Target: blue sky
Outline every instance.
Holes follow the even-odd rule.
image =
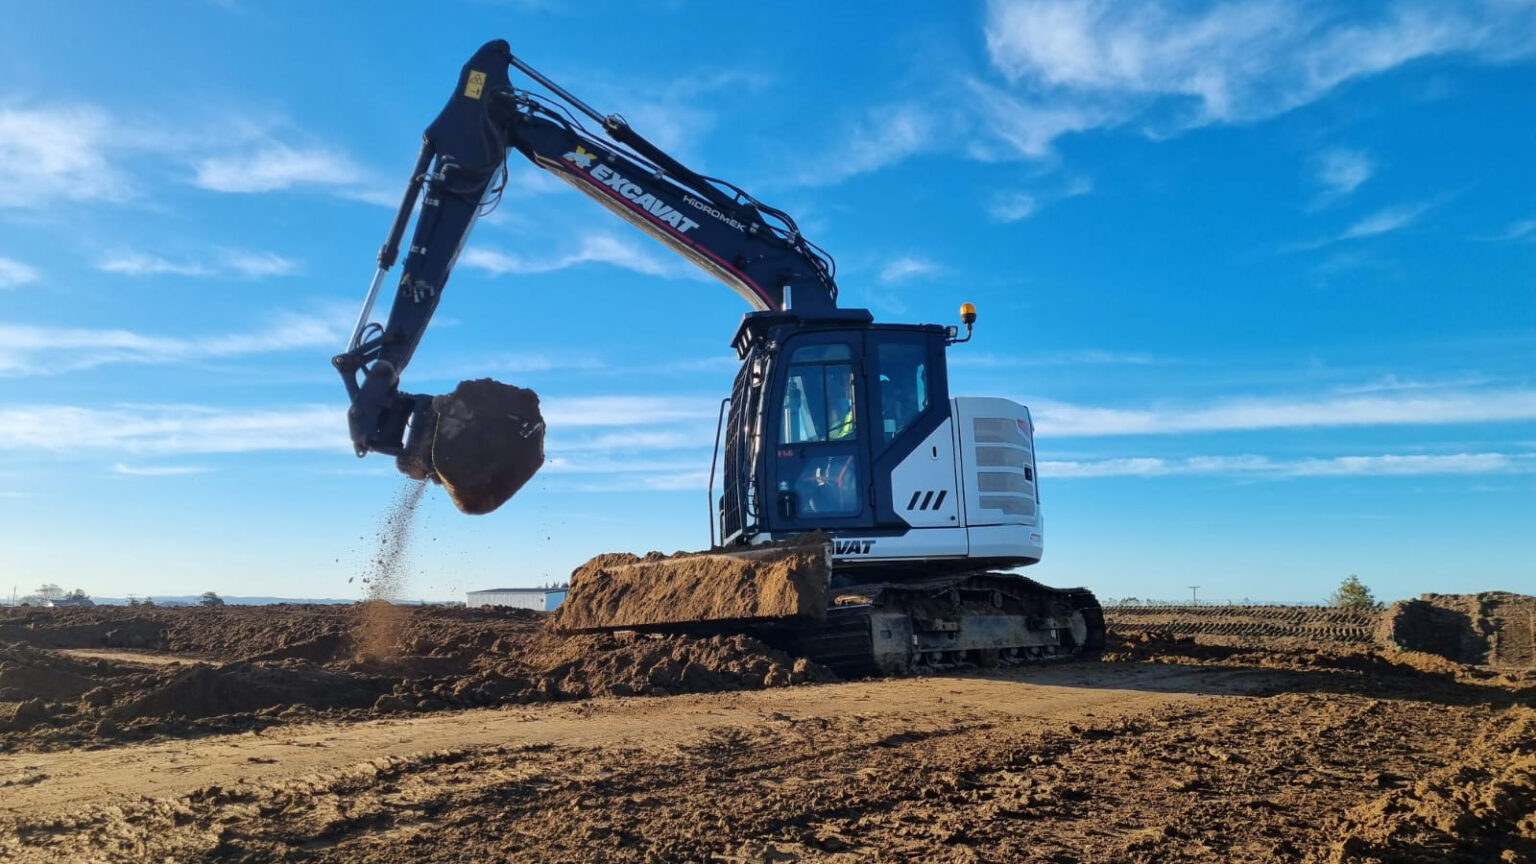
[[[468,2],[345,4],[188,2],[24,4],[0,23],[0,547],[4,593],[50,581],[104,595],[198,593],[355,597],[383,515],[404,485],[387,458],[350,455],[343,390],[328,361],[343,346],[421,137],[470,53],[492,37],[600,110],[616,112],[695,168],[729,179],[788,212],[838,260],[842,300],[890,320],[950,323],[961,300],[980,307],[976,339],[952,350],[952,391],[1025,401],[1037,419],[1047,555],[1030,575],[1112,596],[1179,597],[1318,600],[1352,572],[1385,597],[1497,588],[1536,593],[1536,145],[1536,4],[1514,0],[1457,3],[1109,2],[809,4]],[[434,489],[420,513],[409,593],[429,597],[557,578],[597,551],[698,548],[707,542],[705,482],[716,411],[735,367],[727,343],[745,306],[738,297],[580,195],[517,160],[502,205],[477,227],[404,386],[425,393],[486,374],[540,390],[549,420],[549,464],[517,498],[489,517],[463,517]]]

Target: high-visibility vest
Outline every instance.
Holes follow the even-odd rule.
[[[854,413],[854,407],[850,404],[847,414],[842,423],[832,427],[829,433],[829,439],[836,440],[853,436],[855,426]]]

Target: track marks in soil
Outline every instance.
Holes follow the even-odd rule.
[[[1457,773],[1459,742],[1474,741],[1485,727],[1503,730],[1488,740],[1517,739],[1507,714],[1484,709],[1450,713],[1428,704],[1285,693],[1275,696],[1186,699],[1109,717],[1081,711],[1053,722],[969,710],[821,716],[798,709],[743,718],[680,738],[665,735],[576,746],[484,746],[397,757],[274,783],[221,785],[183,796],[94,811],[90,816],[15,825],[11,853],[21,860],[62,860],[73,849],[105,850],[110,861],[131,856],[322,862],[503,860],[580,861],[865,861],[869,860],[1155,862],[1328,859],[1333,826],[1319,814],[1370,812],[1374,801]]]

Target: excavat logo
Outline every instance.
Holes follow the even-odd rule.
[[[876,540],[833,540],[834,555],[860,555],[869,554]]]
[[[596,160],[596,155],[591,153],[581,146],[577,146],[574,152],[565,154],[563,158],[581,168],[585,170],[591,168],[592,164]]]
[[[685,216],[680,212],[608,166],[599,162],[597,155],[578,145],[573,152],[564,154],[563,158],[591,178],[610,188],[616,193],[650,215],[657,221],[670,226],[680,234],[686,234],[701,223]]]

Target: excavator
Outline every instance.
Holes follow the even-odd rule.
[[[959,325],[877,323],[867,309],[840,307],[833,258],[803,236],[792,217],[728,182],[696,173],[634,130],[622,116],[598,112],[512,54],[507,41],[482,45],[463,67],[447,104],[424,132],[423,144],[346,349],[333,359],[351,399],[347,422],[356,454],[393,454],[404,474],[441,482],[464,512],[487,513],[511,497],[542,465],[544,428],[533,392],[487,380],[465,382],[454,393],[434,396],[401,392],[400,381],[442,297],[448,277],[477,217],[499,200],[513,150],[730,286],[750,304],[731,342],[740,366],[721,412],[710,482],[710,551],[672,556],[601,556],[574,574],[563,618],[569,629],[699,634],[747,633],[827,665],[843,675],[900,674],[929,669],[1091,656],[1103,648],[1105,629],[1100,605],[1088,589],[1052,589],[1011,570],[1040,561],[1044,540],[1032,422],[1028,408],[1003,398],[953,396],[948,390],[947,350],[971,337],[977,312],[964,303]],[[416,224],[386,322],[372,321],[375,304],[413,214]],[[513,86],[513,69],[543,89]]]

